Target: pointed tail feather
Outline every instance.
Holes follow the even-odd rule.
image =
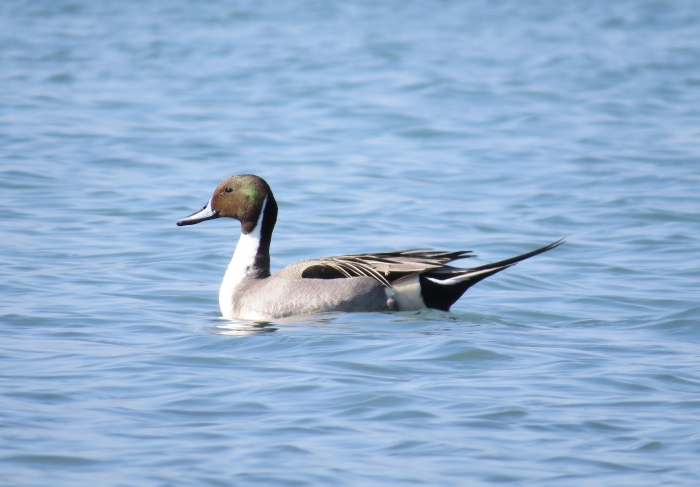
[[[497,267],[504,268],[509,267],[517,263],[539,254],[540,254],[559,246],[565,242],[565,236],[557,241],[551,244],[527,253],[511,258],[497,262],[474,268],[468,269],[471,271],[477,271],[496,268]]]
[[[461,269],[453,267],[445,267],[420,275],[420,282],[423,299],[427,307],[448,311],[452,304],[458,300],[467,289],[484,279],[518,263],[524,260],[552,249],[564,243],[565,237],[555,242],[546,246],[524,254],[497,262],[469,269]]]

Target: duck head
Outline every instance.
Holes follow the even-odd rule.
[[[241,222],[241,233],[247,234],[253,231],[260,220],[261,213],[266,209],[266,213],[274,207],[274,217],[269,214],[268,223],[274,225],[276,218],[276,205],[270,188],[266,181],[255,175],[246,174],[233,176],[226,179],[218,185],[208,203],[200,210],[177,222],[177,226],[191,225],[207,220],[223,217],[233,218]]]

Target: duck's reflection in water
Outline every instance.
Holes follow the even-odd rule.
[[[213,333],[216,334],[232,336],[244,336],[279,331],[281,327],[287,330],[293,330],[297,329],[301,326],[315,328],[327,326],[331,326],[335,322],[337,317],[333,315],[323,314],[317,315],[306,315],[294,316],[278,319],[275,323],[271,322],[260,322],[220,318],[215,320],[217,324],[213,325]]]
[[[213,326],[213,334],[232,336],[245,336],[273,332],[278,330],[273,323],[267,322],[259,322],[236,320],[230,320],[220,319],[217,324]]]

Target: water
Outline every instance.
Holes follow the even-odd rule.
[[[700,484],[700,310],[698,288],[700,280],[700,7],[693,1],[545,2],[195,2],[89,2],[79,1],[5,1],[0,11],[0,484],[16,486],[467,485],[647,486]],[[174,222],[204,205],[219,180],[248,171],[267,178],[281,207],[273,242],[273,269],[307,257],[414,247],[476,250],[479,264],[508,257],[568,236],[567,244],[477,284],[447,313],[326,315],[259,325],[220,320],[216,292],[237,237],[235,222],[219,220],[181,229]]]

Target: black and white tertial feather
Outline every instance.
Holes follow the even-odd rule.
[[[564,239],[533,251],[505,260],[473,268],[460,268],[446,265],[453,261],[477,256],[470,251],[444,251],[421,249],[413,249],[379,253],[355,254],[317,259],[302,272],[302,278],[313,279],[334,279],[367,276],[372,278],[385,287],[390,287],[419,276],[422,298],[426,307],[447,311],[467,289],[482,280],[521,261],[547,251],[563,243]]]
[[[303,278],[331,279],[366,276],[374,279],[382,285],[389,287],[394,283],[402,281],[428,271],[441,268],[451,261],[472,257],[471,251],[463,251],[451,252],[422,249],[410,249],[398,251],[377,253],[357,254],[319,258],[301,274]]]

